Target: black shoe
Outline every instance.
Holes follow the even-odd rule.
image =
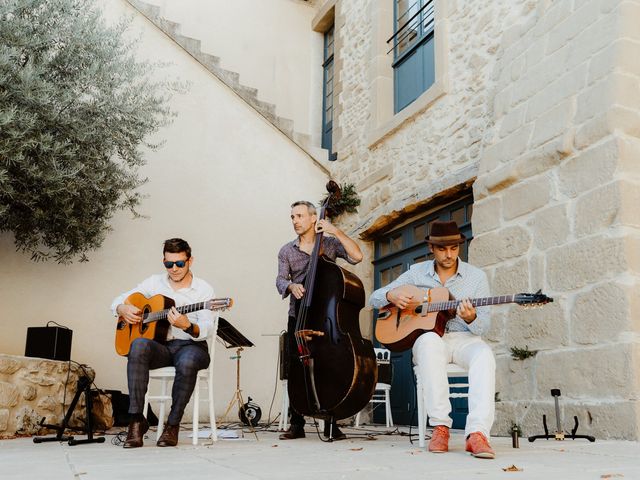
[[[347,438],[346,434],[343,433],[338,427],[336,423],[333,424],[332,432],[331,432],[330,432],[330,428],[331,424],[327,422],[325,422],[324,432],[324,436],[329,439],[330,433],[333,434],[332,435],[331,439],[335,441],[343,440]]]
[[[296,425],[292,424],[286,432],[282,433],[279,437],[280,440],[288,440],[301,438],[305,438],[304,425]]]

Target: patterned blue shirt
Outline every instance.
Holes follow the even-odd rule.
[[[435,271],[433,260],[427,261],[412,265],[408,271],[400,275],[397,279],[385,286],[373,292],[369,300],[370,305],[376,308],[381,308],[389,303],[386,297],[387,292],[401,285],[411,284],[421,288],[427,288],[446,287],[456,299],[489,297],[490,293],[486,274],[481,270],[458,259],[458,271],[443,284]],[[474,334],[479,335],[485,334],[490,325],[490,314],[489,307],[476,307],[477,318],[469,324],[457,315],[447,323],[446,332],[458,332],[469,331]]]

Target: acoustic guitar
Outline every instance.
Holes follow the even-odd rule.
[[[415,341],[422,333],[433,331],[440,336],[444,334],[447,321],[455,316],[455,310],[462,300],[455,300],[446,288],[442,287],[427,289],[417,287],[413,285],[405,285],[397,288],[417,300],[401,310],[390,303],[379,310],[376,320],[375,335],[378,341],[391,351],[400,352],[412,348]],[[514,303],[525,306],[539,306],[554,301],[539,291],[533,294],[528,293],[469,299],[473,306],[486,306],[510,303]]]
[[[165,341],[170,325],[167,319],[169,310],[176,304],[173,299],[159,294],[148,298],[141,293],[135,292],[128,296],[124,303],[136,306],[142,313],[143,320],[137,324],[130,324],[121,317],[117,320],[115,342],[116,352],[120,355],[124,356],[128,355],[131,343],[138,338],[144,338],[153,339],[162,343]],[[184,314],[206,309],[214,311],[225,310],[233,306],[233,300],[229,298],[216,298],[205,301],[182,306],[176,308],[179,313]]]

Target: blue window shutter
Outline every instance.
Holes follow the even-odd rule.
[[[394,5],[394,22],[395,26],[394,35],[389,41],[393,41],[394,63],[394,113],[398,113],[414,101],[434,83],[435,79],[434,41],[435,9],[433,0],[417,0],[413,1],[395,0]]]
[[[401,57],[394,66],[394,112],[396,113],[402,110],[416,99],[434,83],[435,79],[434,48],[434,38],[432,34],[431,36]]]

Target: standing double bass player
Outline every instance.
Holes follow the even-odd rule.
[[[297,238],[283,246],[280,250],[278,256],[278,273],[276,281],[276,288],[283,298],[290,296],[290,305],[288,315],[288,346],[289,352],[294,352],[297,348],[295,337],[296,323],[295,303],[304,297],[305,291],[303,283],[316,238],[316,234],[321,232],[331,236],[323,235],[322,240],[322,252],[324,256],[333,261],[338,257],[342,258],[352,264],[357,264],[362,260],[363,255],[358,245],[342,231],[326,219],[318,219],[315,206],[309,201],[296,201],[291,206],[291,220]],[[279,436],[281,440],[304,438],[305,434],[304,430],[305,420],[303,416],[291,409],[290,428]],[[333,440],[342,440],[347,436],[339,430],[334,419],[333,424],[325,421],[324,437],[332,436]]]

